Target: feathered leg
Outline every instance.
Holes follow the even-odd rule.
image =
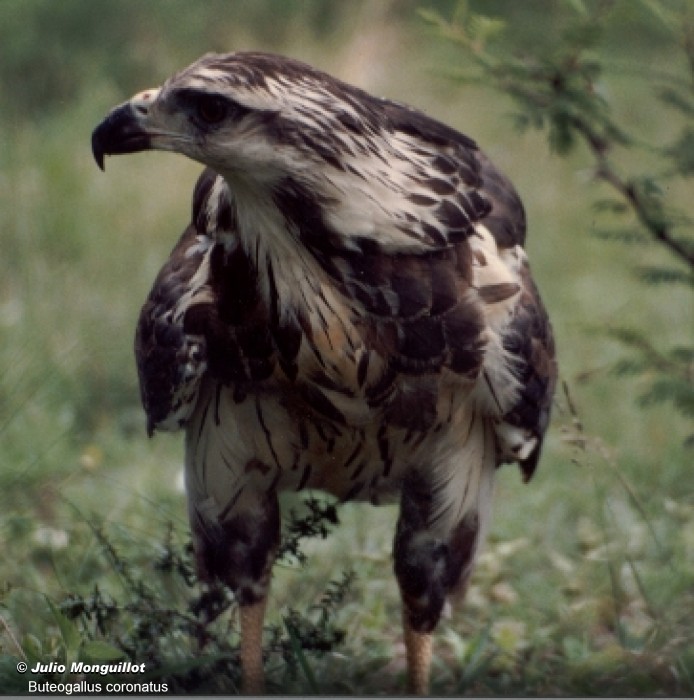
[[[404,640],[406,651],[409,693],[426,696],[429,691],[429,680],[432,652],[432,632],[438,622],[445,600],[446,590],[444,576],[446,549],[445,544],[428,533],[421,515],[432,498],[419,488],[405,487],[403,491],[402,508],[396,531],[394,551],[394,566],[401,593]]]
[[[412,474],[403,485],[401,508],[394,544],[394,566],[402,598],[403,628],[407,659],[409,692],[419,695],[428,695],[432,655],[432,633],[438,622],[447,596],[464,588],[470,575],[479,539],[479,514],[475,511],[468,511],[461,520],[444,529],[440,528],[444,518],[435,518],[436,493],[427,480],[417,474]]]
[[[220,580],[231,588],[239,604],[240,630],[240,655],[242,675],[242,689],[245,694],[256,695],[264,693],[263,655],[262,642],[263,625],[272,567],[279,540],[280,529],[279,506],[275,495],[259,494],[246,494],[246,509],[226,522],[212,526],[204,524],[201,517],[195,513],[191,519],[198,570],[201,580]]]

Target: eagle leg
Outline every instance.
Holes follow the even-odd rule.
[[[428,695],[432,650],[432,633],[438,623],[447,597],[453,594],[458,598],[464,593],[473,565],[479,542],[480,526],[479,513],[470,511],[459,521],[442,527],[443,519],[434,517],[437,492],[427,479],[414,472],[405,479],[402,492],[401,511],[397,526],[394,545],[394,567],[401,594],[404,638],[408,671],[408,689],[412,694]]]
[[[427,531],[404,518],[402,511],[396,532],[394,552],[394,567],[401,594],[403,627],[407,663],[409,692],[418,695],[428,695],[432,650],[432,633],[438,622],[445,602],[446,592],[445,583],[441,574],[445,568],[447,546],[437,538],[431,537]]]
[[[279,507],[276,495],[256,493],[249,490],[244,493],[246,498],[245,509],[239,514],[220,524],[205,524],[197,511],[193,508],[191,521],[198,576],[203,581],[209,582],[220,581],[232,590],[239,605],[240,631],[240,656],[243,693],[250,695],[262,694],[264,687],[262,633],[272,568],[280,538],[280,524]]]
[[[265,597],[251,604],[241,605],[239,610],[240,618],[240,655],[242,674],[242,692],[246,695],[264,695],[264,683],[262,637],[264,619],[267,600],[267,595]]]
[[[429,681],[432,652],[432,632],[420,632],[412,628],[406,606],[403,604],[403,625],[407,664],[408,678],[408,689],[410,693],[421,696],[429,695]]]

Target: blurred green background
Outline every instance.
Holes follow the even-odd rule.
[[[86,521],[96,516],[131,557],[145,568],[171,521],[178,539],[186,541],[187,524],[181,483],[182,437],[165,435],[146,440],[131,346],[137,315],[155,275],[189,218],[190,194],[200,166],[165,153],[108,159],[106,174],[99,173],[90,155],[90,131],[111,107],[210,51],[260,49],[295,56],[375,93],[409,103],[472,136],[517,185],[529,214],[529,256],[556,330],[561,370],[585,429],[580,450],[564,396],[559,396],[543,461],[534,482],[524,487],[513,468],[500,471],[494,526],[466,605],[442,625],[433,688],[439,692],[598,694],[608,688],[631,694],[692,693],[694,604],[694,475],[684,419],[667,404],[638,408],[639,381],[616,376],[611,370],[624,351],[603,330],[615,325],[636,327],[673,344],[691,342],[694,314],[686,289],[646,287],[634,279],[635,266],[665,259],[657,248],[608,243],[593,235],[604,217],[590,205],[605,190],[591,178],[591,160],[581,149],[563,160],[549,152],[542,133],[514,131],[511,102],[480,87],[456,85],[443,74],[465,64],[461,51],[432,32],[418,15],[417,8],[432,8],[449,17],[454,0],[210,0],[196,3],[180,0],[3,0],[0,4],[0,530],[1,650],[12,657],[31,634],[48,649],[57,633],[43,600],[91,590],[95,579],[108,583],[111,572]],[[320,595],[328,579],[349,566],[357,572],[356,591],[341,613],[348,637],[341,651],[314,661],[318,687],[326,692],[403,692],[397,589],[389,561],[395,509],[350,505],[341,510],[342,527],[326,542],[309,546],[317,552],[306,569],[279,568],[271,610]],[[659,116],[641,70],[676,70],[681,59],[668,33],[637,3],[618,3],[601,49],[618,70],[601,84],[619,122],[648,142],[663,143],[681,126]],[[480,0],[472,5],[508,22],[504,37],[521,55],[557,32],[572,4],[540,0]],[[674,184],[669,196],[691,212],[691,191]],[[624,168],[648,168],[648,155],[624,153]]]

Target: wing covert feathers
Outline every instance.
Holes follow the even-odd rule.
[[[392,233],[379,237],[379,229],[352,234],[334,201],[317,196],[298,181],[287,179],[271,193],[285,230],[265,232],[266,237],[289,236],[296,253],[275,253],[263,239],[253,247],[238,233],[238,204],[224,179],[207,168],[195,187],[192,221],[159,274],[141,314],[135,341],[142,397],[148,419],[148,431],[185,426],[195,407],[201,380],[206,375],[229,389],[239,403],[248,395],[279,394],[287,406],[312,420],[356,429],[374,421],[415,432],[437,429],[464,403],[494,424],[498,461],[517,461],[528,479],[535,469],[548,421],[556,374],[551,328],[530,273],[523,246],[526,227],[524,209],[512,185],[469,140],[446,128],[432,130],[428,117],[387,102],[393,135],[417,144],[409,193],[381,225]],[[375,205],[363,192],[362,201],[367,209]]]

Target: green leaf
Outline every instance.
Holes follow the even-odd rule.
[[[440,28],[446,24],[446,22],[440,14],[436,11],[425,8],[418,8],[417,13],[422,20],[432,25]]]
[[[565,0],[566,5],[573,9],[575,13],[580,15],[581,17],[586,18],[588,17],[588,11],[583,1],[584,0]]]
[[[62,613],[58,609],[48,597],[46,597],[47,604],[56,623],[59,629],[65,650],[67,655],[74,656],[81,645],[81,636],[76,626]]]
[[[597,212],[610,212],[620,214],[626,213],[629,209],[627,204],[622,200],[614,198],[604,198],[596,201],[593,205],[593,209]]]
[[[657,20],[670,32],[676,33],[683,18],[679,17],[674,13],[668,10],[663,2],[656,0],[640,0],[640,4]]]
[[[484,43],[502,34],[506,28],[506,23],[502,20],[497,19],[478,14],[472,14],[469,19],[468,26],[471,37]]]
[[[601,240],[612,242],[617,242],[630,245],[634,244],[643,245],[651,245],[652,239],[642,232],[629,227],[622,228],[600,228],[590,231],[591,235]]]
[[[559,155],[565,155],[570,152],[575,144],[575,140],[573,131],[566,120],[562,119],[555,119],[551,124],[548,137],[551,149]]]
[[[694,363],[694,347],[688,346],[675,346],[670,350],[669,357],[675,362],[686,364],[690,363]]]
[[[561,36],[563,45],[567,45],[579,50],[596,47],[603,33],[602,27],[598,24],[594,22],[583,23],[571,24],[564,29]]]
[[[683,92],[670,87],[666,87],[659,90],[657,94],[660,100],[683,113],[684,116],[690,117],[694,117],[694,100],[691,100],[688,95]]]
[[[653,177],[644,175],[633,179],[631,183],[634,188],[641,194],[646,197],[656,200],[660,199],[663,195],[663,189],[659,182]]]
[[[642,374],[648,366],[647,364],[639,360],[623,358],[614,364],[613,371],[617,376],[634,375]]]
[[[32,634],[26,634],[22,641],[22,648],[29,664],[33,666],[35,662],[44,660],[43,648],[40,640]]]
[[[126,655],[124,651],[106,642],[99,640],[94,640],[86,643],[82,648],[83,655],[88,659],[95,662],[104,661],[112,661],[123,658]]]
[[[300,665],[308,683],[312,693],[317,694],[319,693],[318,685],[307,658],[304,653],[298,631],[294,623],[289,616],[284,616],[283,621],[288,634],[290,643],[292,650]]]
[[[679,137],[671,146],[664,150],[665,155],[672,160],[678,173],[683,176],[688,177],[694,176],[694,128],[686,125]]]
[[[645,282],[652,284],[683,284],[689,286],[694,286],[694,276],[691,272],[674,268],[653,266],[641,266],[638,270],[639,277]]]
[[[574,662],[582,660],[588,657],[589,653],[585,640],[572,636],[568,636],[562,639],[562,644],[564,655],[569,661]]]
[[[651,387],[640,399],[640,404],[644,406],[648,406],[667,401],[672,402],[677,408],[682,413],[686,416],[694,416],[694,386],[685,383],[678,378],[664,378],[653,382]]]
[[[617,340],[629,346],[641,349],[645,347],[650,348],[650,345],[643,333],[632,328],[616,327],[607,329],[607,334]]]
[[[494,657],[494,652],[491,648],[490,641],[491,622],[486,627],[480,634],[473,637],[466,652],[464,661],[460,687],[464,690],[473,683],[479,677],[486,673]]]
[[[174,660],[162,659],[162,661],[152,672],[148,671],[146,675],[149,678],[165,678],[172,675],[181,676],[193,671],[210,669],[221,662],[229,662],[230,656],[228,652],[219,652],[195,656],[185,660],[178,659]]]

